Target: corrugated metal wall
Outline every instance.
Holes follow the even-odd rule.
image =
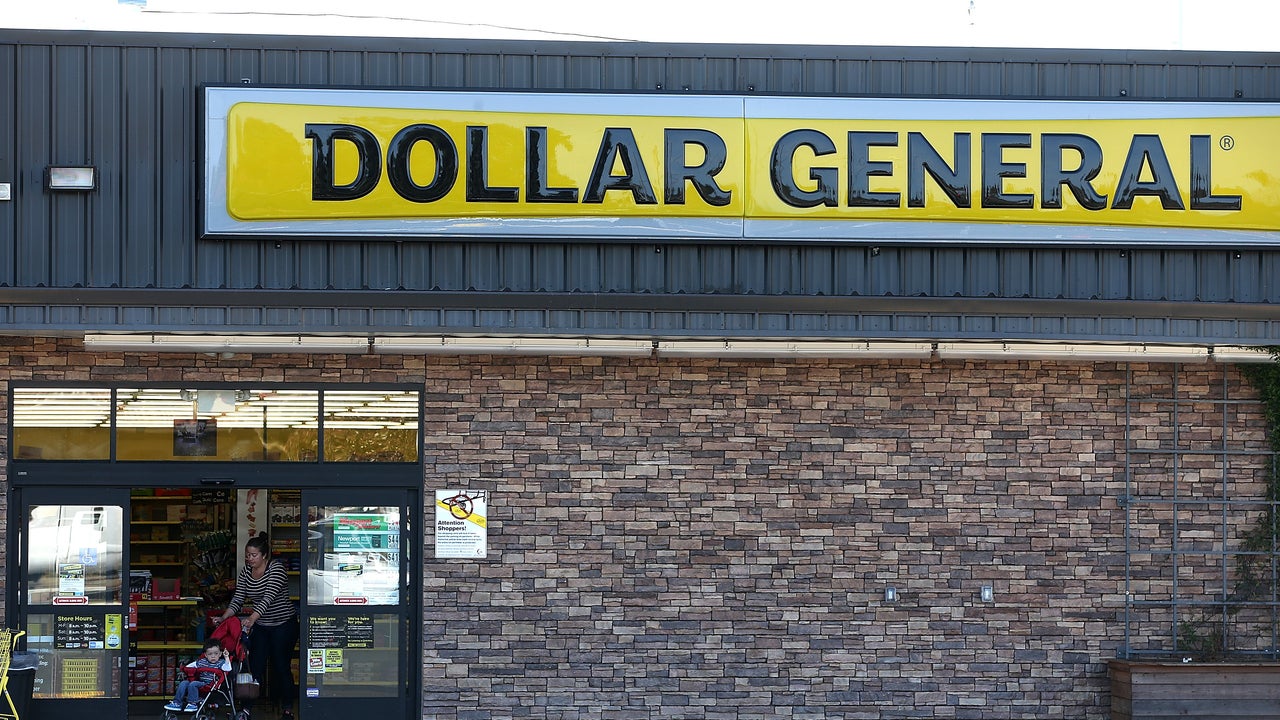
[[[385,241],[210,241],[197,238],[198,87],[211,83],[506,89],[1077,98],[1280,100],[1280,55],[1262,54],[653,45],[330,38],[293,38],[2,31],[0,40],[0,85],[0,181],[13,183],[13,200],[0,204],[0,328],[21,331],[215,326],[243,316],[260,325],[266,311],[284,319],[270,327],[333,331],[374,326],[403,330],[538,329],[548,305],[567,304],[563,295],[594,295],[572,318],[555,321],[556,332],[645,333],[667,325],[691,334],[742,334],[893,335],[864,320],[831,322],[835,315],[889,317],[882,325],[926,318],[907,335],[996,337],[1008,334],[1010,315],[1032,336],[1128,337],[1130,332],[1068,331],[1074,322],[1123,317],[1145,339],[1280,341],[1274,306],[1280,302],[1280,251],[1169,249],[867,246]],[[101,170],[100,189],[85,195],[50,195],[41,189],[46,164],[88,162]],[[307,321],[294,296],[258,290],[388,290],[375,297],[330,295],[321,320]],[[756,321],[734,323],[727,296],[749,296],[788,318],[780,330]],[[661,321],[637,296],[681,295],[683,316]],[[816,308],[823,331],[804,332],[802,298],[846,299],[845,307]],[[187,290],[173,295],[98,293],[107,288]],[[400,291],[443,291],[438,303]],[[496,314],[466,313],[478,304],[497,304]],[[609,315],[591,322],[581,313],[595,307]],[[917,306],[886,304],[884,298],[915,299]],[[413,308],[430,308],[436,321],[413,315]],[[1022,300],[1022,305],[991,305],[997,299]],[[684,310],[711,313],[705,323]]]

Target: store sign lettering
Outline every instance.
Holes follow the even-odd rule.
[[[416,92],[213,88],[206,119],[206,234],[390,237],[468,236],[807,240],[936,239],[983,236],[1015,242],[1088,238],[1101,227],[1112,241],[1169,242],[1171,229],[1193,231],[1195,243],[1280,244],[1280,198],[1272,191],[1280,161],[1280,105],[1252,104],[914,100]]]

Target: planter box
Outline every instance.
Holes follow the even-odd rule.
[[[1186,663],[1113,660],[1109,662],[1111,686],[1111,720],[1165,720],[1193,718],[1200,720],[1280,720],[1280,663]]]

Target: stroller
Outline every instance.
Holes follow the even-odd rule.
[[[214,675],[214,680],[200,688],[200,701],[194,714],[165,709],[164,720],[181,720],[186,717],[195,720],[240,720],[240,715],[236,707],[236,699],[241,698],[255,699],[258,691],[257,685],[246,683],[238,688],[234,680],[236,674],[244,667],[247,651],[239,618],[231,617],[216,627],[210,637],[219,641],[232,668],[230,672],[217,668],[181,667],[188,680],[194,679],[198,673],[208,673]]]

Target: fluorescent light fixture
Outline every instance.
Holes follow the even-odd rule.
[[[437,337],[397,337],[375,338],[373,344],[374,352],[388,354],[446,354],[450,355],[495,354],[553,356],[649,356],[654,349],[651,341],[585,338],[480,337]]]
[[[368,351],[369,338],[357,336],[256,335],[112,334],[86,334],[84,342],[87,349],[102,350],[160,352],[322,353],[340,353],[361,354]]]
[[[1009,360],[1028,359],[1045,359],[1123,362],[1185,362],[1200,363],[1209,361],[1209,351],[1206,347],[1132,344],[1064,344],[1021,342],[957,342],[953,343],[937,343],[937,357],[944,359],[1005,359]]]
[[[91,166],[48,166],[45,172],[45,184],[47,189],[51,191],[61,191],[84,192],[96,189],[96,169]]]
[[[813,341],[730,341],[679,341],[659,342],[656,351],[658,356],[673,357],[742,357],[765,358],[806,357],[819,358],[929,358],[932,353],[932,343],[894,342],[835,342]]]
[[[1265,363],[1274,361],[1269,348],[1265,347],[1233,346],[1213,346],[1211,356],[1216,362],[1231,363]]]

